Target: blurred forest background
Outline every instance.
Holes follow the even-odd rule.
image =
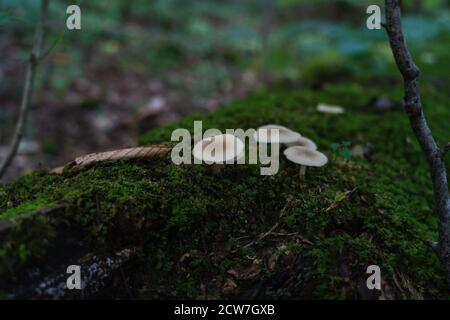
[[[46,43],[55,47],[38,71],[36,87],[25,137],[14,161],[3,181],[9,180],[28,171],[60,165],[82,154],[133,145],[139,135],[148,130],[173,121],[187,114],[209,112],[263,87],[273,85],[321,87],[323,83],[357,77],[375,79],[382,77],[399,77],[384,30],[367,30],[367,5],[378,4],[384,10],[384,1],[370,0],[226,0],[132,0],[65,1],[53,0],[50,4],[50,15]],[[0,158],[6,154],[18,113],[25,74],[26,60],[30,52],[39,6],[38,0],[0,0]],[[438,90],[448,90],[449,78],[450,21],[449,2],[445,0],[404,0],[404,26],[409,45],[422,72],[422,81],[432,81]],[[66,9],[69,4],[79,4],[82,11],[82,31],[70,31],[65,28]]]

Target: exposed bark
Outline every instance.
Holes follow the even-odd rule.
[[[419,70],[412,58],[406,44],[402,29],[401,18],[401,8],[399,0],[385,0],[386,10],[386,29],[388,34],[391,47],[396,63],[404,79],[405,103],[405,110],[415,135],[425,155],[430,168],[438,218],[438,226],[439,234],[438,251],[445,265],[446,271],[446,279],[450,287],[450,200],[444,156],[450,149],[450,144],[443,148],[439,148],[428,125],[423,112],[420,94],[419,83]]]
[[[96,293],[104,287],[107,280],[112,277],[114,272],[134,257],[138,251],[136,248],[124,248],[109,256],[102,256],[95,253],[89,253],[77,260],[68,259],[65,264],[61,265],[58,271],[50,275],[45,276],[41,280],[23,288],[19,286],[16,290],[8,294],[9,299],[74,299],[88,297]],[[72,264],[78,265],[82,271],[80,275],[82,290],[67,290],[67,278],[71,275],[66,273],[66,268]]]
[[[16,154],[24,133],[26,123],[33,91],[36,70],[41,59],[42,44],[43,42],[45,30],[44,25],[46,19],[48,8],[49,0],[42,0],[41,3],[40,14],[38,22],[36,27],[34,43],[32,51],[28,60],[27,72],[24,86],[18,121],[17,122],[14,134],[11,142],[9,151],[5,157],[1,162],[0,167],[0,178],[2,177],[10,165]]]

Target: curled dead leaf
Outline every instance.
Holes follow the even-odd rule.
[[[261,271],[261,266],[258,264],[252,264],[251,266],[244,270],[243,271],[241,274],[240,279],[245,280],[251,280],[257,277]]]
[[[162,147],[156,146],[154,147],[143,147],[131,148],[115,150],[107,152],[95,153],[79,157],[75,159],[75,165],[79,167],[83,167],[93,163],[98,162],[113,160],[128,159],[150,159],[159,158],[165,155],[172,150],[170,147]]]
[[[156,159],[161,158],[168,154],[173,148],[166,146],[150,146],[148,147],[139,147],[122,149],[105,152],[95,153],[90,154],[78,157],[76,159],[65,166],[55,168],[50,171],[51,173],[60,174],[67,168],[72,172],[88,166],[98,162],[102,162],[107,161],[125,159]]]
[[[237,270],[235,269],[230,269],[227,271],[227,275],[228,274],[232,276],[236,279],[239,279],[240,276]]]
[[[223,286],[222,291],[224,295],[232,295],[236,293],[238,289],[238,284],[237,286],[236,282],[229,278],[226,278]]]
[[[234,279],[239,280],[251,280],[255,278],[261,272],[261,268],[260,264],[256,264],[254,263],[249,266],[249,267],[239,270],[237,270],[233,268],[228,270],[227,274],[232,276]]]

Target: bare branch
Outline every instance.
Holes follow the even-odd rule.
[[[24,133],[27,118],[31,99],[32,97],[34,83],[36,71],[41,55],[42,45],[45,31],[44,24],[46,19],[48,8],[49,0],[41,0],[40,16],[36,28],[33,48],[28,61],[28,65],[21,103],[19,115],[14,134],[11,142],[9,151],[5,157],[1,162],[0,167],[0,178],[2,177],[8,168],[15,156]]]
[[[401,4],[399,0],[385,0],[386,12],[386,27],[391,48],[397,65],[403,77],[404,82],[405,100],[405,109],[410,121],[411,126],[416,137],[421,146],[430,168],[438,218],[439,240],[437,247],[445,265],[447,281],[450,287],[450,201],[445,163],[443,157],[443,152],[437,145],[425,118],[422,107],[419,85],[419,70],[414,62],[406,44],[402,29],[401,18]],[[448,151],[446,146],[444,152]]]

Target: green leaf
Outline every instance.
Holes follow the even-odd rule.
[[[340,153],[342,157],[348,160],[351,158],[351,154],[350,150],[346,147],[342,149]]]

